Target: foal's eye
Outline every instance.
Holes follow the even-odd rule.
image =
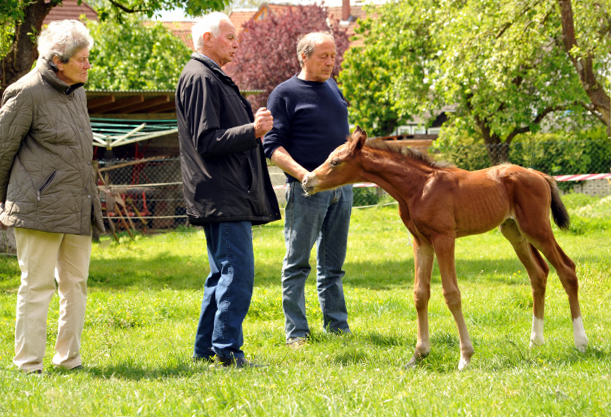
[[[339,165],[340,161],[337,159],[333,159],[335,160],[330,161],[330,165],[331,167],[335,167]]]

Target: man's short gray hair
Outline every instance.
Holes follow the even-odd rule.
[[[325,37],[331,40],[335,44],[334,38],[332,34],[327,32],[314,32],[307,34],[300,39],[297,46],[297,57],[301,68],[304,64],[302,56],[303,52],[308,59],[314,52],[315,48],[321,37]]]
[[[93,47],[94,40],[90,35],[88,30],[82,22],[75,20],[64,20],[60,21],[53,21],[42,31],[38,40],[38,51],[40,56],[48,61],[52,61],[53,57],[57,55],[62,63],[67,63],[72,56],[79,51],[85,48],[89,50]]]
[[[211,33],[216,38],[220,32],[220,22],[225,20],[231,23],[231,21],[226,14],[219,12],[212,12],[202,17],[192,28],[193,43],[196,51],[201,51],[203,44],[203,35],[207,32]]]

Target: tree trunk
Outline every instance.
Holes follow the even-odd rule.
[[[8,228],[6,229],[0,230],[0,254],[7,254],[16,255],[16,244],[14,232],[14,228]]]
[[[8,86],[16,81],[31,70],[33,64],[38,56],[36,44],[36,39],[40,32],[45,18],[51,9],[62,1],[52,0],[48,4],[43,0],[33,0],[27,6],[24,11],[24,17],[22,23],[15,26],[15,39],[13,44],[6,57],[0,61],[0,86],[3,90]]]
[[[571,53],[572,48],[577,46],[571,0],[558,0],[561,15],[564,47],[580,78],[582,85],[592,104],[592,110],[599,119],[608,126],[611,126],[611,102],[610,97],[605,91],[603,86],[597,81],[595,73],[593,69],[593,58],[590,54],[584,58],[576,58]]]
[[[485,119],[481,119],[475,115],[476,126],[477,125],[484,140],[489,159],[492,166],[500,164],[505,162],[509,162],[509,143],[502,143],[500,137],[496,134],[494,134],[488,126]]]

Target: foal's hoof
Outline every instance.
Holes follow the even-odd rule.
[[[463,370],[469,365],[470,361],[466,359],[461,357],[460,362],[459,360],[458,370],[461,371]]]
[[[415,368],[418,364],[418,362],[422,359],[417,359],[415,356],[410,359],[410,361],[403,367],[407,370]]]
[[[411,369],[416,367],[428,354],[420,354],[414,353],[414,354],[410,360],[405,366],[404,368],[407,369]]]
[[[469,364],[474,352],[474,351],[471,345],[461,348],[461,352],[460,359],[458,366],[458,370],[461,371],[465,369]]]
[[[539,337],[531,337],[530,342],[530,348],[534,348],[538,346],[541,346],[545,344],[545,339],[541,336]]]
[[[587,351],[588,344],[588,340],[586,339],[585,341],[581,340],[582,341],[576,341],[576,348],[577,348],[579,352],[584,353]]]
[[[583,353],[587,350],[588,342],[588,338],[587,338],[581,317],[577,317],[579,318],[573,320],[574,338],[574,342],[576,347],[579,351]]]

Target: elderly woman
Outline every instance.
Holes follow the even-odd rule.
[[[36,68],[5,90],[0,109],[0,226],[15,227],[18,260],[22,275],[17,298],[14,364],[27,373],[42,373],[47,333],[46,323],[49,304],[57,286],[60,299],[59,325],[53,364],[66,369],[81,369],[80,345],[85,313],[87,280],[90,259],[92,223],[103,230],[101,211],[92,169],[92,134],[83,87],[90,67],[88,57],[93,41],[84,25],[74,19],[51,23],[41,34],[38,43],[39,58]]]

